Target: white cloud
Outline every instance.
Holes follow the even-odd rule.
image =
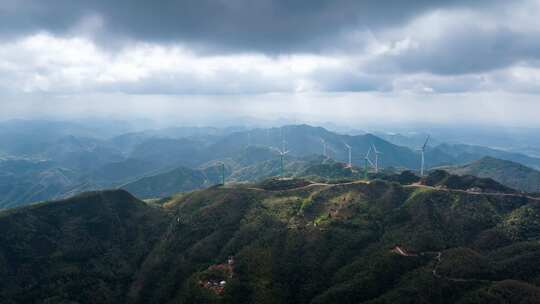
[[[172,93],[240,93],[244,92],[293,91],[317,89],[317,84],[310,80],[312,74],[319,69],[338,68],[344,64],[341,59],[312,54],[294,54],[271,57],[260,54],[241,54],[201,56],[179,45],[165,46],[146,43],[136,43],[125,47],[117,52],[100,48],[89,39],[56,37],[46,33],[40,33],[12,42],[0,45],[0,72],[3,76],[0,85],[5,88],[29,92],[40,91],[62,93],[71,92],[106,91],[139,91],[143,93],[160,93],[163,88]]]
[[[26,112],[47,113],[114,115],[118,114],[177,118],[187,112],[191,118],[208,115],[208,110],[226,115],[267,116],[290,116],[322,121],[334,119],[355,124],[359,122],[399,122],[418,121],[441,122],[463,121],[486,122],[492,121],[505,124],[537,124],[534,114],[540,110],[535,95],[540,93],[540,23],[540,3],[531,0],[485,10],[451,9],[430,11],[399,27],[377,30],[358,28],[340,34],[338,43],[318,53],[287,53],[276,55],[243,52],[216,54],[200,53],[186,43],[164,44],[132,41],[108,48],[94,40],[94,34],[106,29],[106,21],[98,15],[88,15],[63,37],[44,32],[36,33],[0,42],[0,80],[2,115],[22,115]]]
[[[131,41],[118,48],[104,48],[93,40],[93,33],[104,30],[105,22],[99,14],[87,15],[75,25],[69,36],[55,36],[45,32],[33,34],[0,44],[0,88],[14,92],[46,92],[56,94],[86,94],[92,92],[119,92],[135,94],[241,94],[346,91],[412,92],[430,94],[457,92],[502,90],[512,92],[536,92],[533,62],[537,46],[540,53],[540,43],[528,42],[526,38],[534,38],[538,30],[528,25],[538,23],[532,11],[540,12],[540,5],[534,1],[525,1],[492,9],[474,10],[461,8],[430,11],[413,19],[404,26],[376,31],[359,29],[341,33],[342,42],[322,53],[283,54],[271,56],[260,53],[205,54],[197,52],[186,44],[162,44]]]
[[[540,3],[535,0],[510,2],[502,7],[487,8],[474,10],[462,8],[430,11],[414,19],[405,26],[383,30],[373,34],[369,48],[375,50],[365,67],[376,73],[428,73],[441,75],[486,73],[519,64],[525,64],[540,59],[540,26],[531,26],[539,24],[537,17],[540,13]]]

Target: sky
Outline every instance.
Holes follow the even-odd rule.
[[[353,127],[374,124],[472,124],[501,126],[540,127],[540,5],[540,0],[487,1],[439,0],[402,1],[396,0],[319,0],[301,1],[279,0],[185,0],[181,1],[109,0],[84,1],[64,0],[0,0],[0,119],[22,118],[81,117],[144,118],[184,124],[202,124],[245,117],[270,121],[280,119],[309,122],[330,122]]]

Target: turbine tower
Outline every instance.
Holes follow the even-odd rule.
[[[321,141],[323,145],[323,156],[326,158],[328,158],[327,153],[327,147],[326,142],[325,140],[321,138]]]
[[[351,146],[345,143],[346,148],[347,146],[348,152],[348,168],[352,168],[352,151]]]
[[[379,168],[378,166],[379,154],[383,154],[381,152],[377,150],[374,144],[372,144],[372,147],[375,154],[375,173],[378,173]]]
[[[422,177],[424,176],[425,160],[425,150],[428,142],[430,138],[430,136],[428,135],[423,146],[419,149],[421,153],[421,161],[420,176]]]
[[[217,161],[216,163],[220,166],[221,180],[221,185],[225,185],[225,163],[221,161]]]
[[[370,147],[364,158],[364,178],[367,179],[368,177],[368,167],[370,163],[373,167],[374,166],[369,157],[370,153],[372,149],[372,147]]]
[[[222,185],[225,185],[225,165],[222,161],[221,163],[221,173]]]
[[[279,150],[280,158],[280,168],[281,174],[280,174],[283,178],[284,174],[284,157],[289,151],[285,149],[285,142],[283,139],[282,144],[282,148],[283,149]]]

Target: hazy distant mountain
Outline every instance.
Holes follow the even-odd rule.
[[[529,192],[540,192],[540,171],[535,170],[515,162],[497,159],[492,157],[485,157],[466,165],[446,167],[441,168],[453,174],[464,175],[474,175],[474,176],[491,178],[509,187]]]
[[[152,173],[157,173],[162,169],[160,165],[154,162],[131,158],[130,158],[116,162],[109,162],[98,167],[90,172],[90,176],[95,180],[118,184],[119,183],[123,184],[129,181],[132,181]]]
[[[146,198],[165,197],[180,192],[190,191],[203,188],[220,183],[219,175],[215,174],[209,176],[202,170],[197,170],[184,167],[180,167],[173,170],[155,175],[145,177],[120,187],[130,192],[140,198]]]
[[[373,134],[395,145],[407,147],[413,150],[418,149],[423,146],[429,134],[423,133],[410,133],[406,134],[396,133],[378,132],[374,132]],[[440,143],[436,138],[430,137],[428,142],[428,146],[432,146],[440,144]]]
[[[129,123],[111,120],[101,120],[67,121],[35,120],[9,120],[7,121],[0,121],[0,151],[2,151],[18,157],[23,156],[28,156],[42,153],[45,149],[50,148],[52,143],[68,136],[97,139],[104,139],[138,129]]]
[[[435,138],[431,137],[428,146],[426,156],[426,164],[429,166],[435,166],[443,164],[462,164],[476,160],[486,156],[490,156],[513,161],[536,168],[540,168],[540,149],[530,146],[527,148],[513,148],[507,145],[505,149],[498,149],[476,145],[464,144],[454,144],[444,143]],[[420,133],[409,133],[405,135],[398,133],[374,132],[377,136],[399,146],[403,146],[415,150],[419,148],[423,145],[428,134]],[[451,137],[447,141],[455,141],[455,138]],[[503,136],[500,138],[509,138]]]
[[[202,143],[209,142],[213,142],[219,140],[220,137],[239,131],[239,128],[224,128],[202,127],[169,127],[169,128],[150,130],[122,134],[108,140],[111,146],[113,146],[123,151],[126,155],[130,155],[136,147],[146,141],[156,139],[193,139]]]
[[[67,136],[49,144],[40,155],[46,159],[50,159],[68,168],[86,170],[95,168],[110,162],[115,162],[122,161],[124,158],[121,152],[113,147],[108,146],[104,141],[96,139],[71,136]]]
[[[239,149],[234,155],[229,158],[233,162],[232,164],[236,169],[255,164],[264,161],[270,160],[279,159],[279,152],[271,147],[259,145],[251,145],[246,147],[242,146]]]
[[[0,209],[3,208],[13,207],[27,203],[64,197],[76,189],[80,192],[94,189],[95,186],[86,182],[77,171],[59,167],[54,162],[46,161],[12,160],[0,161]]]
[[[280,128],[262,129],[230,133],[217,140],[205,138],[201,140],[184,138],[180,139],[162,138],[152,138],[144,141],[134,147],[130,157],[148,161],[157,162],[162,165],[171,167],[182,166],[194,168],[212,160],[234,161],[230,165],[237,169],[241,166],[247,167],[257,162],[278,158],[277,150],[284,148],[289,151],[288,157],[303,157],[323,153],[323,147],[322,140],[325,140],[327,155],[334,160],[345,162],[348,160],[348,152],[345,144],[349,144],[352,148],[352,163],[358,166],[363,166],[365,153],[374,145],[380,153],[379,158],[380,167],[419,168],[420,157],[418,153],[407,148],[394,145],[371,134],[353,136],[337,134],[322,128],[303,125],[297,125]],[[452,163],[451,158],[447,156],[436,164]],[[374,161],[373,150],[370,156]],[[270,176],[276,172],[270,172]]]
[[[222,174],[220,162],[210,162],[196,169],[192,169],[185,167],[180,167],[164,172],[143,177],[139,179],[121,186],[121,188],[129,191],[138,197],[143,198],[164,197],[180,192],[184,192],[207,187],[221,183]],[[280,159],[279,154],[272,150],[265,147],[255,146],[250,146],[241,150],[236,157],[224,159],[226,182],[253,182],[280,175]],[[299,158],[291,156],[286,156],[284,161],[285,173],[288,176],[301,176],[305,175],[305,171],[312,166],[319,165],[326,162],[323,157],[309,157]],[[311,174],[316,175],[316,171],[310,171]],[[329,160],[333,165],[334,161]]]
[[[348,157],[348,152],[345,144],[349,144],[352,148],[352,162],[360,167],[364,162],[364,157],[371,145],[375,145],[377,149],[382,153],[380,156],[380,163],[381,167],[385,167],[389,166],[414,168],[419,166],[419,155],[407,148],[394,145],[376,136],[370,134],[353,136],[334,133],[320,127],[314,127],[306,125],[293,125],[280,128],[262,129],[257,129],[245,132],[234,133],[226,137],[209,147],[210,151],[218,152],[225,156],[231,156],[236,154],[240,147],[244,147],[250,145],[271,146],[276,148],[280,148],[284,145],[286,149],[290,151],[290,155],[301,157],[316,154],[322,155],[323,151],[323,145],[321,140],[324,139],[327,145],[327,153],[330,158],[340,161],[347,161]]]
[[[221,183],[222,174],[221,164],[212,162],[198,169],[193,169],[181,167],[165,172],[147,176],[121,186],[121,188],[127,190],[140,198],[150,198],[170,196],[175,193],[204,188]],[[251,146],[246,148],[235,158],[225,160],[225,174],[227,183],[236,183],[257,182],[272,177],[280,176],[281,172],[280,157],[275,152],[264,147]],[[363,171],[357,168],[353,170],[346,168],[345,164],[319,156],[298,157],[288,156],[284,157],[284,175],[288,177],[309,177],[317,179],[358,178],[363,176]]]
[[[130,155],[131,158],[138,159],[151,162],[155,162],[162,166],[167,166],[171,167],[178,166],[196,167],[205,162],[210,160],[209,153],[201,142],[189,139],[152,138],[143,142],[135,147]]]
[[[427,153],[439,153],[445,155],[449,158],[449,164],[465,164],[482,158],[488,156],[500,159],[513,161],[534,168],[540,168],[540,158],[531,157],[523,154],[508,152],[480,146],[467,145],[461,144],[441,144],[432,149]]]
[[[529,155],[529,156],[537,158],[540,158],[540,147],[526,146],[528,145],[518,148],[510,148],[509,151],[511,152]]]
[[[0,151],[8,143],[22,136],[19,145],[0,152],[4,159],[36,159],[49,161],[53,165],[30,178],[25,177],[25,172],[9,171],[15,178],[5,182],[0,190],[0,198],[10,197],[11,202],[24,203],[39,200],[63,197],[81,190],[110,188],[137,181],[144,177],[160,175],[180,167],[198,171],[213,167],[220,161],[226,164],[228,180],[237,182],[256,181],[280,174],[279,149],[288,149],[285,164],[285,175],[292,176],[311,174],[327,178],[333,175],[345,177],[348,173],[344,171],[340,173],[339,165],[322,164],[320,159],[313,163],[307,158],[323,154],[323,139],[328,157],[338,163],[348,162],[347,144],[352,147],[352,164],[363,169],[366,152],[374,145],[379,152],[379,167],[418,170],[420,165],[420,155],[417,151],[393,144],[372,134],[344,135],[329,131],[323,128],[304,125],[291,125],[278,128],[246,130],[241,128],[218,129],[214,128],[184,127],[132,132],[107,138],[95,136],[96,129],[88,129],[85,125],[54,123],[49,126],[40,122],[33,122],[26,125],[21,122],[7,123],[8,128],[0,130]],[[464,164],[489,155],[511,160],[534,167],[540,167],[540,160],[529,156],[476,146],[442,144],[435,147],[428,147],[426,154],[426,168]],[[197,175],[190,175],[195,179],[191,183],[195,186],[183,188],[180,183],[178,189],[159,189],[145,193],[154,195],[205,187],[212,183],[201,182]],[[34,134],[39,127],[44,129],[42,137]],[[374,163],[375,155],[372,149],[370,157]],[[312,172],[302,173],[312,166]],[[75,135],[68,134],[72,128]],[[415,140],[425,139],[419,135]]]

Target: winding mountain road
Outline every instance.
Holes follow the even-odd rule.
[[[409,185],[405,185],[402,187],[409,188],[423,188],[438,191],[450,192],[471,194],[474,195],[495,196],[512,197],[518,197],[525,198],[536,201],[540,201],[540,197],[535,197],[520,193],[512,193],[490,192],[480,192],[468,190],[442,188],[431,186],[416,183]],[[331,183],[333,184],[310,181],[308,180],[310,184],[300,187],[281,190],[267,190],[260,188],[254,187],[250,187],[246,189],[261,191],[278,191],[297,190],[309,188],[319,186],[332,187],[348,185],[357,184],[369,184],[371,181],[359,180],[350,182],[340,183]]]

